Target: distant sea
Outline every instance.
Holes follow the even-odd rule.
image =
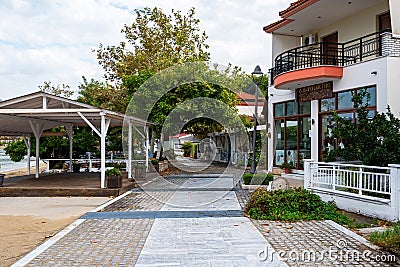
[[[0,149],[0,173],[2,172],[14,170],[24,168],[26,168],[27,164],[27,160],[26,157],[22,160],[19,162],[13,162],[8,155],[6,155],[4,150],[2,149]],[[34,162],[32,162],[31,161],[31,166],[33,166]],[[32,157],[31,160],[32,161]]]

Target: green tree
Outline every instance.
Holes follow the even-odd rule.
[[[393,115],[389,107],[386,113],[376,113],[374,117],[370,118],[367,108],[370,96],[367,91],[362,91],[352,97],[357,116],[357,125],[351,121],[345,120],[335,113],[334,117],[336,121],[336,127],[332,130],[333,137],[339,145],[337,149],[330,151],[327,156],[327,161],[333,161],[339,158],[347,161],[360,160],[364,165],[383,166],[390,164],[396,164],[400,163],[400,120]]]
[[[126,37],[119,45],[103,47],[102,43],[96,52],[99,63],[103,68],[105,72],[106,84],[93,79],[89,81],[83,76],[83,82],[79,87],[79,94],[78,101],[124,113],[132,96],[145,81],[157,72],[176,64],[192,61],[205,61],[209,60],[208,46],[205,42],[208,38],[205,32],[201,32],[199,26],[199,20],[195,18],[195,8],[190,9],[185,16],[179,11],[172,10],[172,15],[168,15],[158,8],[146,8],[135,11],[135,17],[132,23],[123,27],[121,31]]]
[[[125,25],[121,31],[125,35],[126,41],[122,41],[118,46],[110,46],[104,47],[101,44],[97,51],[97,57],[100,64],[106,72],[105,76],[108,81],[120,81],[127,75],[134,75],[142,71],[149,71],[155,73],[168,67],[173,65],[190,61],[204,61],[209,59],[208,46],[205,42],[208,38],[205,32],[201,32],[199,28],[199,20],[195,18],[195,9],[191,8],[185,16],[179,11],[172,10],[172,15],[166,15],[160,8],[145,8],[135,10],[135,18],[131,25]]]
[[[42,137],[40,140],[39,154],[41,158],[69,158],[69,139],[65,136],[56,136],[52,137]],[[99,138],[87,127],[74,127],[73,144],[73,155],[75,158],[85,154],[87,152],[98,152],[97,146],[99,145]],[[21,161],[27,153],[25,144],[22,139],[18,139],[9,143],[5,148],[6,154],[10,156],[11,160],[17,162]],[[51,132],[65,132],[64,127],[51,129]],[[35,155],[35,141],[31,142],[31,155]]]

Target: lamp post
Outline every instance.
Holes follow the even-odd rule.
[[[254,121],[253,140],[253,149],[252,160],[251,171],[250,171],[253,175],[256,171],[256,147],[257,127],[257,118],[258,98],[258,87],[256,83],[255,94],[255,102],[254,117]],[[257,76],[262,76],[263,74],[259,65],[257,65],[252,73],[251,73],[253,81],[254,83],[254,77]]]

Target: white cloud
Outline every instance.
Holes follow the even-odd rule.
[[[171,9],[180,10],[185,14],[193,5],[196,9],[196,17],[200,19],[201,29],[206,31],[209,37],[207,42],[210,46],[210,50],[212,61],[224,65],[229,63],[240,66],[247,72],[251,72],[258,63],[265,73],[270,66],[270,37],[262,31],[262,27],[278,18],[278,12],[287,6],[291,1],[287,0],[253,1],[231,0],[195,0],[191,1],[183,0],[167,0],[163,1],[149,0],[138,1],[124,0],[80,0],[62,1],[45,0],[31,1],[16,0],[0,2],[0,79],[1,89],[0,99],[5,99],[38,90],[37,86],[48,80],[55,84],[62,83],[70,84],[72,88],[77,89],[83,75],[89,78],[101,79],[103,74],[101,67],[97,64],[96,54],[91,51],[101,43],[105,45],[115,45],[124,39],[120,31],[124,24],[129,24],[133,18],[132,11],[137,8],[150,7],[159,7],[169,13]]]

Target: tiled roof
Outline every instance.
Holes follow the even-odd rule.
[[[243,101],[254,101],[255,99],[255,95],[244,92],[240,92],[236,93],[236,99]],[[260,96],[258,97],[259,101],[263,101],[266,99],[264,99]]]
[[[289,7],[286,9],[280,12],[279,13],[279,14],[281,17],[288,12],[312,0],[298,0],[298,1],[291,3]]]
[[[288,24],[294,20],[286,19],[282,19],[280,20],[275,22],[268,25],[264,27],[263,26],[263,30],[268,33],[270,33],[279,28],[284,26],[284,25]]]

